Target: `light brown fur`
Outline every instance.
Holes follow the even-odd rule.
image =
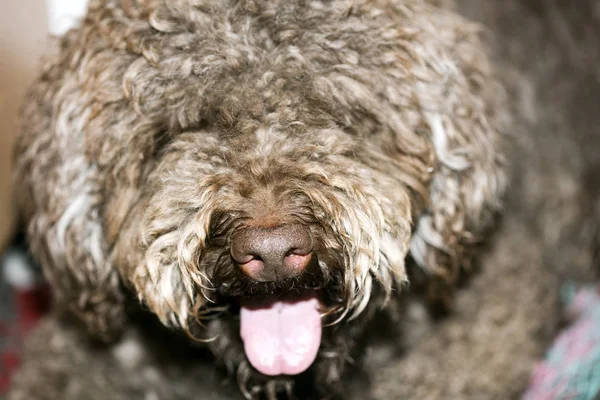
[[[48,65],[25,106],[17,173],[33,251],[43,264],[56,295],[56,311],[84,322],[86,330],[71,328],[55,319],[41,329],[58,337],[74,337],[83,361],[92,358],[84,337],[90,333],[115,347],[124,333],[152,357],[155,341],[138,339],[150,329],[136,319],[138,305],[127,300],[131,292],[166,326],[180,328],[196,338],[217,338],[208,345],[219,364],[238,374],[239,385],[248,397],[292,388],[293,380],[264,380],[253,372],[244,357],[226,298],[238,282],[227,252],[231,233],[240,227],[293,222],[306,224],[317,239],[321,272],[331,299],[331,321],[342,320],[328,330],[312,374],[318,396],[348,394],[345,368],[377,326],[372,318],[383,305],[402,336],[393,345],[404,351],[400,360],[388,359],[375,348],[364,361],[371,372],[375,398],[510,398],[523,390],[529,370],[555,328],[557,252],[593,253],[597,230],[579,231],[578,201],[596,204],[584,179],[591,157],[579,151],[590,133],[569,134],[573,108],[553,98],[559,93],[574,94],[585,81],[568,79],[563,92],[547,90],[546,80],[574,73],[569,57],[552,65],[536,59],[558,42],[544,33],[552,29],[546,10],[557,10],[569,24],[574,18],[571,10],[552,8],[554,3],[510,1],[458,2],[460,11],[480,21],[497,36],[481,44],[479,26],[459,16],[447,3],[401,0],[366,2],[208,2],[196,1],[95,3],[82,28],[67,34],[59,57]],[[114,383],[78,392],[79,400],[157,391],[168,399],[178,385],[185,394],[211,389],[187,375],[177,358],[155,365],[142,356],[138,365],[150,365],[162,379],[150,381],[135,369],[125,372],[102,367],[120,362],[103,349],[97,370],[76,371],[65,361],[55,369],[65,379],[84,382],[97,374]],[[450,318],[434,323],[421,312],[424,303],[449,305],[462,276],[475,270],[471,255],[484,239],[489,247],[481,259],[482,272],[457,296]],[[56,367],[37,363],[42,353],[32,353],[12,395],[15,400],[38,392],[31,378]],[[507,159],[514,177],[505,208],[506,219],[493,237],[489,235],[505,184]],[[593,254],[562,274],[590,279]],[[504,21],[519,17],[532,31],[513,29]],[[64,361],[64,350],[51,344],[45,351]],[[509,134],[515,139],[507,153],[503,137]],[[572,229],[571,235],[557,234],[557,226]],[[32,350],[45,346],[33,335]],[[575,246],[572,237],[586,239]]]

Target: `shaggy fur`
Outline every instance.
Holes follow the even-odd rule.
[[[517,399],[526,386],[532,365],[541,355],[562,319],[557,303],[557,286],[566,280],[589,281],[598,277],[600,229],[599,165],[600,137],[597,132],[600,116],[595,110],[600,101],[600,82],[596,66],[599,54],[600,10],[595,2],[542,1],[496,1],[464,0],[457,3],[464,14],[483,23],[494,36],[488,42],[494,54],[493,62],[502,72],[504,86],[509,89],[516,141],[511,161],[512,176],[504,213],[504,222],[493,239],[491,249],[480,259],[483,270],[466,291],[458,295],[454,314],[408,350],[404,358],[379,370],[374,397],[380,399]]]
[[[349,397],[348,393],[378,398],[510,398],[523,389],[529,369],[555,328],[556,274],[590,279],[598,239],[594,193],[594,115],[577,108],[599,100],[598,77],[579,58],[593,56],[576,50],[596,43],[592,37],[568,31],[573,26],[593,27],[591,2],[576,10],[549,0],[461,0],[458,9],[497,34],[483,46],[479,39],[481,27],[460,16],[447,2],[416,0],[364,1],[114,1],[93,2],[83,26],[64,37],[61,52],[46,68],[29,95],[17,155],[17,178],[33,251],[42,263],[56,296],[56,316],[31,337],[29,356],[10,399],[190,398],[213,390],[209,357],[176,332],[207,342],[217,364],[236,376],[241,392],[248,398],[294,392],[297,397]],[[246,361],[239,337],[238,299],[240,295],[285,292],[292,287],[320,287],[328,309],[320,352],[313,367],[300,377],[265,378]],[[229,253],[231,234],[239,229],[288,223],[304,224],[315,240],[319,279],[300,279],[280,285],[253,283],[240,274]],[[463,277],[474,270],[473,251],[487,237],[488,248],[481,258],[482,272],[457,296],[450,319],[431,322],[423,305],[448,308]],[[513,179],[502,223],[493,237],[488,235],[505,186],[505,134],[517,138],[508,152]],[[364,359],[374,385],[371,395],[345,384],[345,368]],[[156,327],[135,298],[173,332]],[[380,307],[393,330],[381,338]],[[384,353],[404,349],[399,360]],[[88,343],[90,335],[104,343]]]

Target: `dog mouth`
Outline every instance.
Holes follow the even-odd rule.
[[[222,275],[216,280],[218,291],[213,304],[222,304],[239,324],[238,333],[248,362],[258,372],[266,376],[293,376],[303,373],[314,363],[321,345],[323,321],[337,314],[343,301],[343,290],[339,284],[342,280],[335,274],[320,268],[316,263],[299,276],[278,282],[255,282],[239,271],[239,268],[229,269],[232,275]]]
[[[323,321],[337,314],[346,302],[343,269],[336,267],[342,264],[335,253],[323,248],[320,241],[315,240],[312,255],[300,274],[291,274],[285,279],[262,280],[250,273],[239,265],[228,251],[223,251],[223,246],[215,247],[215,258],[206,256],[202,261],[211,266],[211,281],[216,290],[213,294],[211,304],[222,305],[234,319],[239,321],[239,336],[247,360],[256,371],[265,376],[292,376],[301,374],[313,364],[317,357],[321,344],[323,333]],[[237,258],[242,262],[247,260],[242,258],[236,253]],[[261,258],[264,264],[268,266],[268,260]],[[273,263],[277,269],[280,263]]]
[[[240,333],[246,355],[252,366],[261,373],[268,376],[300,374],[310,367],[316,358],[320,346],[322,333],[321,314],[320,310],[321,306],[317,290],[310,289],[299,292],[294,292],[276,296],[256,297],[241,297],[240,312]]]

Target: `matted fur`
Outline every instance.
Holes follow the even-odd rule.
[[[333,393],[376,308],[390,303],[412,275],[425,282],[428,298],[449,300],[461,270],[470,271],[473,248],[486,237],[505,185],[503,136],[508,132],[507,103],[479,39],[480,27],[459,16],[444,2],[416,0],[370,1],[115,1],[93,2],[82,27],[64,37],[60,54],[47,65],[25,104],[22,132],[17,150],[17,177],[34,254],[39,258],[55,291],[58,310],[68,310],[84,322],[89,333],[110,341],[131,325],[124,303],[131,292],[167,326],[182,329],[197,339],[214,339],[208,344],[220,363],[238,372],[241,387],[247,397],[291,387],[293,380],[266,380],[254,373],[243,355],[232,298],[249,289],[237,273],[227,250],[232,231],[248,226],[261,226],[268,221],[305,224],[316,239],[321,281],[331,309],[326,321],[338,323],[324,329],[324,341],[313,370],[320,393]],[[524,186],[530,208],[521,214],[526,218],[547,200],[546,191]],[[510,72],[524,67],[508,58],[497,65],[510,88]],[[511,94],[510,108],[526,107],[527,93]],[[519,123],[535,125],[530,112],[517,113]],[[553,212],[538,225],[557,244],[560,236],[543,227]],[[536,76],[514,74],[525,83]],[[404,264],[408,255],[415,265]]]

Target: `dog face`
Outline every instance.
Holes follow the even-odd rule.
[[[21,197],[28,218],[33,250],[40,258],[57,293],[57,301],[84,319],[93,332],[111,333],[124,321],[122,283],[165,324],[181,328],[198,338],[210,339],[196,328],[207,324],[210,332],[229,337],[219,343],[244,343],[246,358],[263,376],[296,375],[310,366],[324,347],[320,338],[333,335],[322,325],[348,322],[366,310],[375,291],[383,293],[381,305],[408,280],[404,261],[408,252],[431,280],[451,287],[461,265],[468,264],[471,247],[484,236],[505,185],[500,131],[503,121],[500,95],[477,40],[475,27],[447,10],[421,0],[381,2],[313,2],[191,1],[93,4],[82,27],[66,36],[61,54],[44,72],[25,107],[17,170],[26,187]],[[229,319],[235,329],[216,328]]]
[[[232,304],[241,303],[241,324],[244,331],[246,315],[254,321],[259,313],[250,313],[253,308],[274,313],[284,304],[300,306],[294,299],[302,292],[310,299],[318,300],[318,307],[286,323],[291,324],[298,318],[312,318],[317,327],[308,339],[316,350],[321,332],[319,311],[339,318],[340,314],[361,312],[368,303],[372,285],[379,283],[389,295],[395,283],[405,282],[404,258],[408,250],[411,227],[411,201],[418,192],[408,184],[421,185],[423,181],[406,179],[402,161],[379,155],[381,149],[338,129],[298,129],[287,125],[253,128],[228,140],[221,135],[202,132],[182,133],[167,146],[147,180],[148,190],[134,208],[129,230],[117,251],[119,255],[130,257],[132,245],[128,242],[137,233],[141,251],[140,262],[124,272],[143,299],[164,322],[184,326],[201,312],[226,309],[230,311]],[[426,164],[417,160],[415,164],[423,178],[427,177]],[[280,371],[263,368],[262,373],[278,375]],[[300,330],[305,321],[297,320]],[[246,307],[246,302],[251,300],[253,307]],[[263,325],[277,327],[274,322]]]

